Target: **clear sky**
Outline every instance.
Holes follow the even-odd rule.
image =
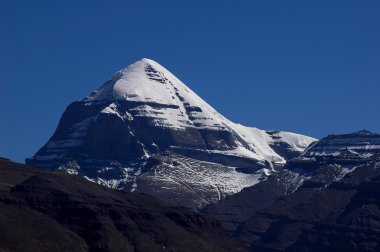
[[[231,1],[211,0],[193,1],[171,1],[167,0],[137,1],[44,1],[0,0],[0,155],[19,161],[34,154],[52,135],[64,110],[69,103],[82,98],[101,85],[114,72],[144,57],[155,60],[167,68],[226,117],[235,122],[264,129],[279,129],[305,134],[319,138],[329,134],[349,132],[364,129],[380,132],[380,1],[323,1]]]

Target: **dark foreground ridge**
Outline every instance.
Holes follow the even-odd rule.
[[[130,193],[111,189],[89,182],[82,178],[67,174],[47,172],[14,163],[6,159],[0,158],[0,251],[171,251],[245,251],[239,243],[224,233],[218,222],[209,220],[201,215],[182,208],[167,207],[151,196],[135,193]]]

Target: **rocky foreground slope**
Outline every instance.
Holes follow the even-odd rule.
[[[264,180],[288,159],[299,155],[315,139],[293,133],[278,131],[266,131],[233,123],[222,116],[166,69],[153,60],[143,59],[117,72],[101,87],[82,100],[70,104],[65,111],[53,136],[32,158],[26,160],[27,164],[51,170],[61,170],[84,177],[92,181],[114,188],[143,192],[154,195],[166,202],[175,205],[182,205],[193,208],[199,208],[233,194]]]
[[[245,251],[237,241],[226,235],[217,222],[209,220],[202,215],[190,212],[182,208],[167,207],[151,196],[137,193],[130,193],[107,188],[88,181],[79,177],[62,173],[47,172],[17,164],[5,159],[0,159],[0,251],[71,251],[209,251]]]

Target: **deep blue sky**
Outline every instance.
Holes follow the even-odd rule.
[[[236,122],[265,129],[278,129],[302,133],[319,138],[328,134],[349,132],[364,129],[380,132],[380,1],[205,1],[28,1],[0,0],[0,155],[19,161],[34,154],[51,136],[65,107],[71,102],[82,98],[98,87],[115,71],[145,57],[156,60],[172,72],[226,117]]]

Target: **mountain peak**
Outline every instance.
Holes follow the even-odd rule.
[[[120,73],[127,74],[132,71],[139,71],[143,70],[147,67],[149,66],[156,69],[156,70],[165,71],[169,71],[166,69],[161,65],[157,62],[151,59],[145,58],[143,58],[139,60],[116,72],[116,73]]]
[[[135,62],[134,64],[140,62],[148,64],[158,64],[158,65],[160,64],[155,61],[151,59],[147,58],[141,58],[141,59]]]
[[[173,91],[168,85],[174,86],[175,85],[186,86],[165,68],[153,60],[145,58],[144,58],[114,73],[106,83],[98,89],[92,92],[89,96],[84,99],[85,102],[99,102],[123,100],[142,102],[148,101],[167,104],[168,103],[172,103]],[[153,100],[156,96],[157,100]]]

